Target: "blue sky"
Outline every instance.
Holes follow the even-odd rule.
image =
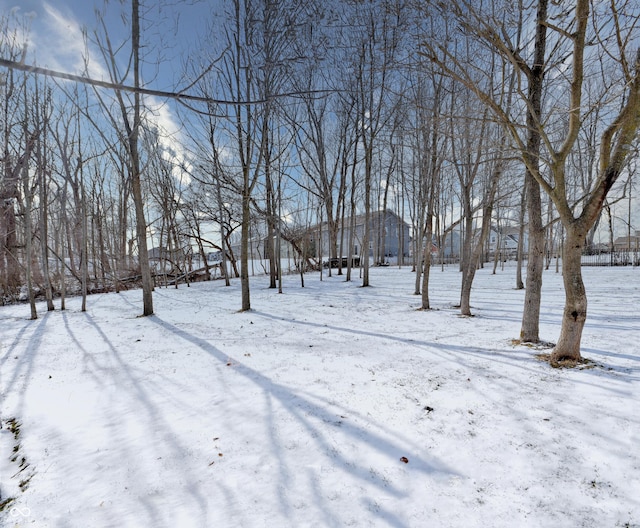
[[[130,31],[129,23],[131,6],[130,0],[110,0],[106,3],[102,0],[0,0],[0,15],[12,14],[19,19],[32,21],[26,63],[70,73],[83,74],[83,57],[87,54],[83,37],[83,27],[91,35],[98,26],[95,9],[104,10],[106,23],[114,48],[128,38]],[[141,0],[142,30],[142,44],[150,65],[143,66],[143,82],[150,88],[169,91],[178,91],[190,83],[182,77],[184,56],[199,47],[198,39],[206,29],[212,7],[216,3],[210,1],[176,0]],[[154,97],[145,97],[145,105],[151,110],[155,123],[163,133],[160,142],[176,157],[178,162],[183,162],[185,154],[179,146],[183,143],[180,125],[175,113],[174,102]],[[110,80],[103,65],[103,60],[95,46],[89,46],[89,76],[102,80]],[[129,58],[130,45],[126,44],[117,59],[123,71]],[[174,4],[160,8],[157,4]]]
[[[130,1],[112,0],[107,1],[101,0],[0,0],[0,14],[13,12],[19,16],[25,16],[32,20],[29,48],[29,61],[38,65],[77,74],[81,69],[84,50],[81,28],[85,27],[90,34],[97,26],[95,9],[104,10],[106,23],[112,39],[117,42],[126,37],[128,29],[123,22],[122,16],[130,17]],[[146,3],[142,0],[141,12],[144,16],[142,38],[148,52],[150,62],[155,62],[160,55],[162,64],[157,77],[155,68],[148,72],[151,88],[170,90],[180,83],[183,56],[197,45],[198,37],[204,33],[212,3],[207,1],[179,1],[161,2],[150,0]],[[90,68],[91,75],[100,76],[99,59]],[[159,6],[164,3],[173,5]]]

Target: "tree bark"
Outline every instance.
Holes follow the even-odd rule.
[[[24,89],[24,101],[25,107],[23,128],[25,141],[26,145],[24,162],[21,168],[22,185],[24,196],[24,225],[25,247],[25,266],[26,282],[30,308],[30,319],[34,320],[38,318],[33,285],[33,233],[32,208],[34,192],[30,183],[29,165],[28,161],[31,153],[28,127],[27,120],[27,109],[28,101],[25,82]]]
[[[544,229],[541,216],[541,201],[539,185],[527,169],[525,177],[525,182],[527,198],[527,208],[529,212],[528,245],[528,254],[525,296],[520,339],[524,342],[536,343],[540,342],[539,333],[539,322],[542,284],[542,276],[544,265]]]
[[[42,105],[43,123],[40,122],[40,113],[36,109],[36,117],[38,126],[43,132],[43,138],[38,140],[38,145],[36,152],[37,169],[39,180],[39,204],[40,214],[39,221],[42,267],[44,282],[45,295],[48,311],[52,311],[55,309],[53,301],[53,293],[49,265],[49,261],[48,238],[49,240],[48,221],[49,210],[48,203],[48,194],[46,162],[47,158],[46,152],[47,144],[48,114],[48,105],[45,98],[44,102],[39,103]],[[39,101],[38,92],[39,94],[38,86],[36,83],[36,100]]]
[[[249,275],[249,239],[250,235],[249,231],[250,217],[250,193],[248,189],[248,175],[245,175],[245,190],[242,196],[242,213],[241,236],[241,268],[240,272],[241,286],[241,311],[247,311],[251,309]]]
[[[489,184],[489,188],[485,195],[485,203],[483,209],[483,214],[481,228],[478,242],[475,246],[469,245],[470,256],[468,264],[463,271],[463,277],[461,293],[461,314],[467,316],[471,316],[470,295],[473,282],[478,264],[480,261],[485,244],[490,232],[494,204],[499,182],[501,178],[504,168],[504,159],[499,159],[493,173]],[[502,137],[501,146],[501,153],[507,138]]]
[[[519,231],[517,248],[516,289],[520,290],[524,289],[524,283],[522,277],[522,265],[524,250],[525,217],[526,209],[526,186],[521,201],[519,221]],[[497,250],[496,255],[499,254]]]
[[[427,210],[426,222],[425,239],[426,239],[423,257],[422,276],[421,307],[424,310],[430,310],[429,285],[431,262],[431,251],[433,232],[433,221],[434,209],[433,205],[435,201],[434,192],[434,181],[435,175],[432,173],[432,181]]]
[[[25,270],[28,296],[30,307],[30,319],[34,320],[38,318],[35,300],[35,296],[33,286],[33,248],[32,239],[33,235],[31,211],[32,203],[32,196],[29,187],[27,170],[25,170],[25,174],[23,175],[24,181],[23,185],[25,190],[25,218],[24,222],[25,236]]]
[[[2,181],[0,181],[0,284],[3,296],[13,300],[18,297],[21,281],[19,259],[17,246],[16,203],[19,199],[19,187],[21,166],[26,160],[30,154],[29,142],[25,153],[16,160],[13,167],[11,161],[10,146],[12,142],[11,130],[13,125],[9,117],[15,112],[10,106],[15,88],[13,71],[11,70],[5,80],[5,89],[3,105],[3,145],[2,160],[3,168]]]
[[[130,157],[132,175],[132,190],[136,220],[136,231],[138,246],[138,254],[142,280],[143,294],[143,315],[148,316],[154,314],[152,293],[153,285],[149,263],[147,243],[146,223],[141,185],[140,162],[138,148],[138,140],[140,124],[140,92],[135,92],[134,97],[134,106],[133,125],[129,133]],[[134,85],[137,89],[140,85],[140,71],[139,60],[140,38],[139,15],[139,0],[132,0],[132,41]],[[126,120],[126,112],[123,108],[124,116]]]
[[[371,186],[372,164],[372,154],[371,149],[366,147],[365,160],[365,175],[364,188],[365,192],[364,203],[365,208],[364,221],[364,233],[362,245],[361,262],[363,272],[362,285],[364,287],[370,286],[369,277],[369,269],[371,230]],[[363,135],[365,138],[366,131]]]
[[[560,366],[564,364],[574,365],[581,359],[580,346],[583,329],[587,318],[587,297],[581,273],[581,261],[582,251],[584,247],[586,234],[573,227],[567,229],[562,265],[565,294],[565,304],[563,312],[562,324],[560,336],[551,356],[550,362],[552,366]]]
[[[80,251],[81,261],[81,292],[82,296],[81,311],[86,312],[87,305],[88,281],[88,249],[87,206],[87,201],[82,173],[82,169],[81,167],[80,173],[81,205],[77,214],[81,215],[82,237],[82,243]],[[82,166],[82,160],[80,155],[79,164]]]
[[[533,173],[539,171],[539,162],[541,138],[540,132],[543,84],[545,73],[545,65],[548,0],[539,0],[538,4],[533,66],[528,71],[529,90],[528,95],[529,110],[527,114],[527,123],[528,133],[526,150],[523,154],[525,159],[525,189],[529,219],[529,240],[526,285],[525,297],[520,338],[522,342],[539,343],[539,323],[544,255],[544,228],[542,222],[542,206],[539,185]]]

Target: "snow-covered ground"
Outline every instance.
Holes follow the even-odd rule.
[[[80,313],[80,299],[70,299],[67,312],[42,313],[38,321],[28,321],[28,305],[0,308],[0,501],[15,497],[0,515],[0,526],[75,528],[202,527],[640,527],[640,269],[585,268],[584,273],[590,298],[589,315],[583,338],[583,355],[593,361],[587,368],[556,371],[534,357],[542,351],[512,344],[519,333],[523,292],[516,290],[513,268],[492,276],[490,269],[479,270],[472,296],[473,318],[460,318],[453,306],[459,299],[460,274],[453,268],[432,271],[432,311],[418,311],[410,268],[372,268],[370,289],[336,276],[307,275],[304,290],[295,276],[285,278],[283,295],[268,289],[265,277],[252,278],[252,312],[240,313],[239,282],[226,289],[222,281],[154,292],[155,316],[141,319],[141,291],[90,296],[87,313]],[[544,277],[541,337],[551,342],[558,338],[563,296],[560,276],[551,270]],[[12,417],[20,427],[6,427]]]

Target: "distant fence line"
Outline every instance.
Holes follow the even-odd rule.
[[[633,249],[631,250],[619,250],[607,252],[600,252],[582,255],[582,266],[640,266],[640,249]],[[431,267],[455,265],[459,265],[460,261],[459,255],[432,255],[431,262]],[[267,273],[268,267],[268,259],[253,259],[249,261],[251,266],[250,273],[253,275]],[[284,274],[297,272],[295,267],[295,263],[290,259],[281,258]],[[493,265],[494,255],[486,255],[483,259],[483,266]],[[517,260],[514,254],[509,254],[502,257],[501,262],[513,261]],[[413,263],[413,258],[407,255],[403,260],[403,266],[411,266]],[[398,265],[398,261],[397,257],[388,257],[387,264],[394,266]],[[203,265],[196,259],[194,259],[194,264]],[[358,262],[353,268],[358,269],[361,262]],[[324,259],[324,263],[326,268],[328,264],[328,259]],[[526,253],[522,256],[526,263],[527,257]],[[374,262],[370,258],[370,265],[375,266]]]
[[[607,251],[587,253],[582,255],[582,266],[601,266],[605,267],[610,266],[640,266],[640,249],[634,249],[628,250],[623,250]],[[435,267],[443,264],[448,265],[459,264],[460,260],[458,255],[444,257],[438,256],[434,256],[431,261],[431,266]],[[489,255],[484,258],[484,266],[493,262],[495,256]],[[505,262],[508,261],[516,261],[515,255],[505,255],[501,260]],[[522,259],[527,260],[527,256],[525,252]]]
[[[640,266],[640,250],[634,249],[636,250],[621,250],[592,254],[584,254],[582,257],[582,266]]]

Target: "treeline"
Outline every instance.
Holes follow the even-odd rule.
[[[593,244],[603,217],[611,225],[610,205],[630,194],[640,113],[638,34],[640,8],[633,2],[511,2],[377,0],[359,1],[228,0],[216,9],[199,48],[190,50],[182,65],[181,84],[170,93],[145,95],[167,52],[152,45],[154,17],[165,7],[132,0],[124,18],[127,37],[119,42],[98,11],[95,31],[88,31],[83,76],[101,70],[109,79],[109,87],[58,80],[18,67],[34,59],[27,48],[28,26],[11,14],[3,19],[0,56],[15,65],[3,70],[0,91],[3,148],[0,193],[0,287],[3,303],[29,296],[35,318],[35,294],[44,295],[50,308],[68,292],[117,291],[132,281],[143,283],[145,314],[153,313],[150,256],[161,255],[176,276],[187,277],[196,260],[209,278],[208,253],[220,252],[224,270],[242,279],[242,310],[250,310],[249,245],[256,239],[265,244],[271,287],[283,287],[279,243],[287,240],[302,262],[309,257],[308,226],[327,225],[330,258],[354,255],[355,216],[390,209],[412,226],[411,266],[416,272],[415,292],[428,310],[432,243],[442,252],[455,231],[460,240],[461,314],[469,315],[473,276],[486,251],[490,229],[520,228],[518,261],[527,261],[527,299],[524,306],[522,340],[538,342],[539,300],[544,256],[563,250],[567,309],[555,360],[579,358],[580,337],[586,314],[586,297],[580,274],[579,255]],[[367,249],[375,236],[365,219],[361,247]],[[362,259],[362,286],[369,285],[369,259]],[[518,266],[517,287],[526,286]],[[373,255],[372,264],[385,260],[382,255]],[[523,240],[528,239],[528,255],[523,255]]]

